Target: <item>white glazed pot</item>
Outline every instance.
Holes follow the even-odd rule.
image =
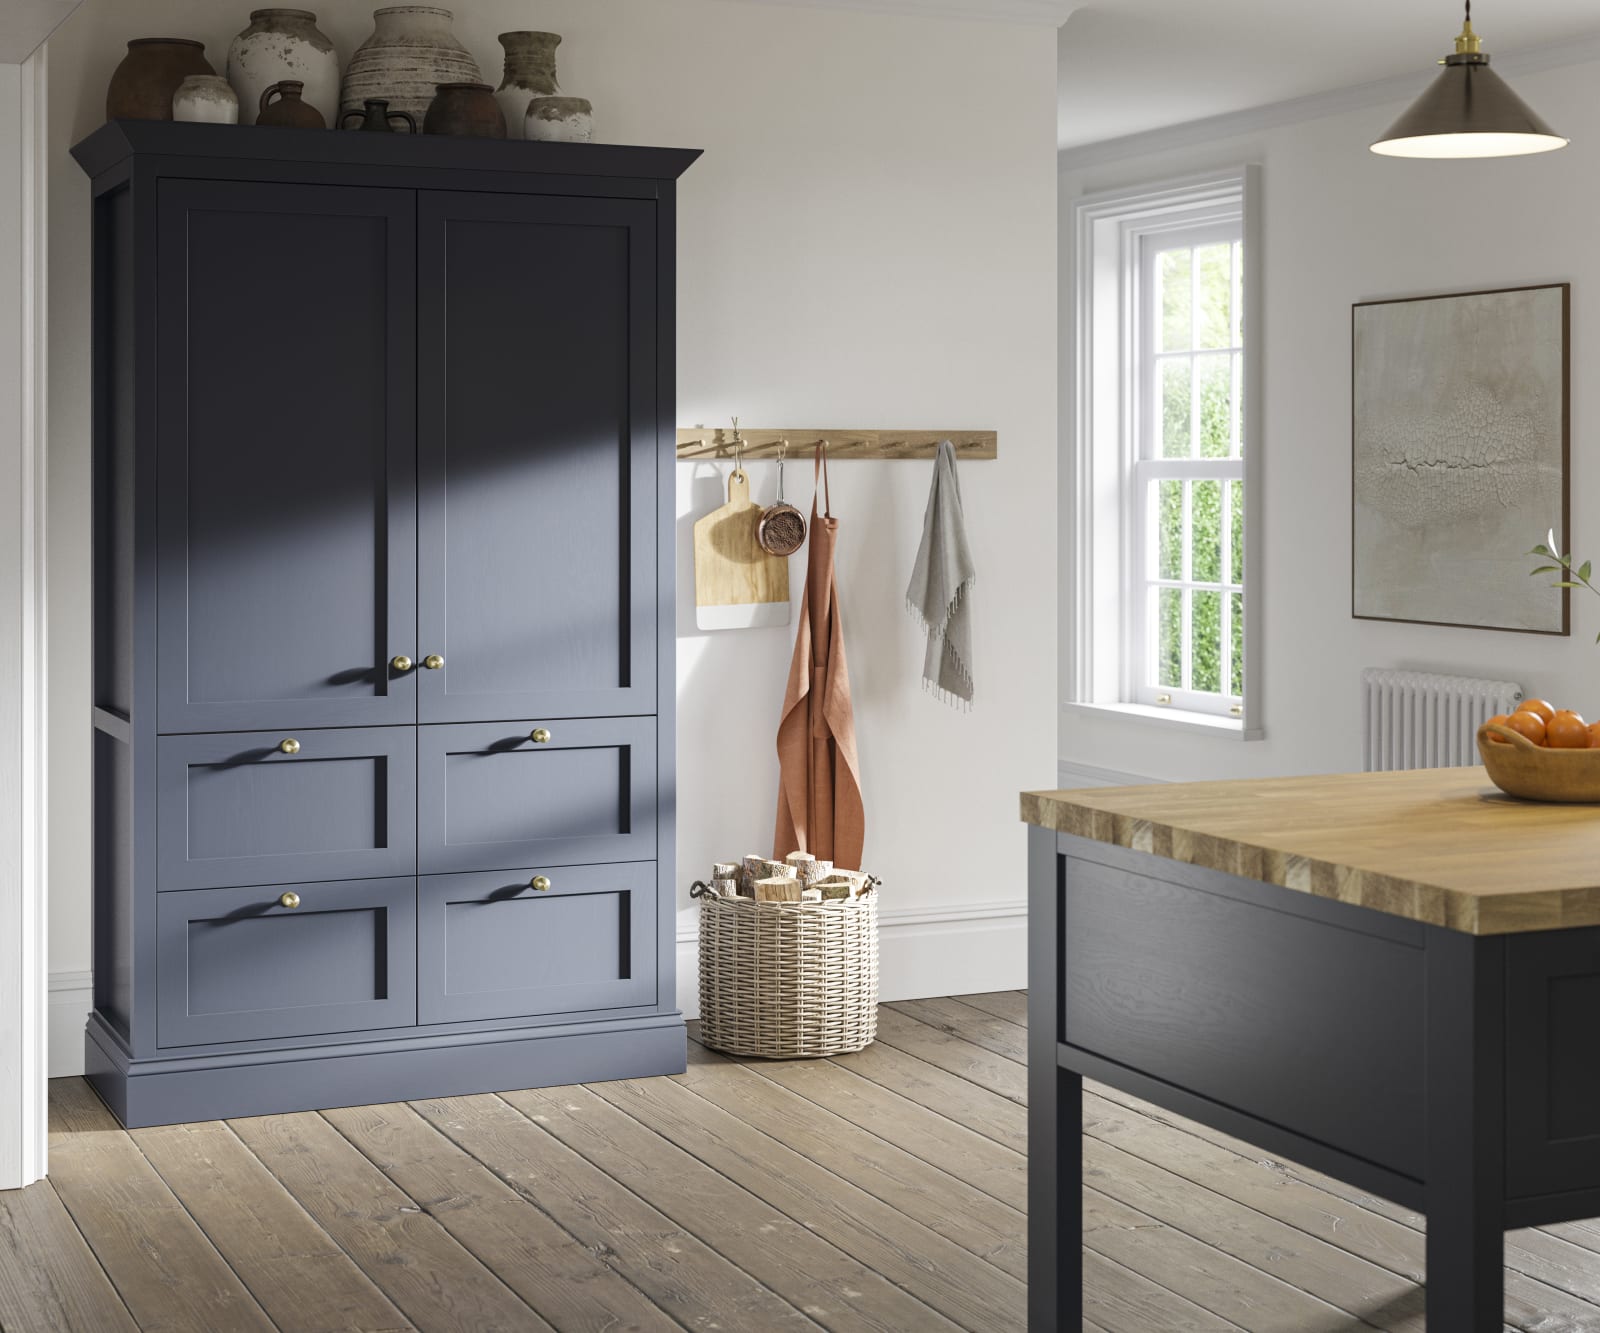
[[[183,80],[173,97],[173,120],[180,122],[228,124],[236,124],[239,119],[239,102],[227,80],[218,75],[190,75]]]
[[[524,137],[530,141],[591,143],[593,132],[592,104],[586,99],[571,97],[539,97],[531,100],[526,110]]]
[[[400,5],[374,11],[374,31],[359,48],[346,68],[339,115],[362,110],[365,99],[385,99],[393,112],[409,112],[420,126],[440,84],[483,82],[477,63],[451,32],[452,13],[446,9],[420,5]]]
[[[332,42],[317,28],[315,14],[307,10],[272,8],[252,11],[250,25],[235,37],[228,51],[227,75],[240,103],[242,123],[255,124],[261,96],[269,86],[289,79],[303,83],[302,100],[318,109],[327,124],[334,125],[338,108],[340,83],[338,57]]]

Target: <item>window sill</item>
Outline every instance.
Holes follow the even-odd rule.
[[[1259,727],[1248,727],[1239,719],[1166,707],[1127,703],[1099,703],[1070,702],[1063,704],[1062,712],[1122,718],[1172,729],[1195,731],[1220,737],[1245,741],[1264,740],[1264,730]]]

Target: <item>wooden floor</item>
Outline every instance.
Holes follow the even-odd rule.
[[[725,1060],[694,1044],[686,1076],[122,1132],[81,1079],[52,1083],[50,1180],[0,1198],[0,1327],[21,1330],[608,1330],[1022,1330],[1024,1323],[1024,996],[1011,992],[886,1005],[873,1048],[831,1061],[777,1064]],[[1356,1329],[1422,1330],[1420,1217],[1099,1087],[1086,1096],[1086,1328],[1111,1333],[1341,1333]],[[1508,1321],[1524,1333],[1600,1333],[1600,1224],[1513,1233],[1507,1244]]]

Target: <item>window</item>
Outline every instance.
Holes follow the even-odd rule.
[[[1256,677],[1258,615],[1246,577],[1255,529],[1257,341],[1251,303],[1259,299],[1247,199],[1254,199],[1253,168],[1219,178],[1085,200],[1078,205],[1076,412],[1068,471],[1074,492],[1068,514],[1068,634],[1069,701],[1251,735],[1260,734],[1251,686]]]

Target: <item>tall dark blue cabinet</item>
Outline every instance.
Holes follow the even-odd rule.
[[[94,189],[94,1007],[85,1041],[91,1081],[128,1126],[674,1072],[685,1068],[685,1029],[675,1001],[673,922],[674,181],[698,155],[690,151],[116,121],[74,149]]]

